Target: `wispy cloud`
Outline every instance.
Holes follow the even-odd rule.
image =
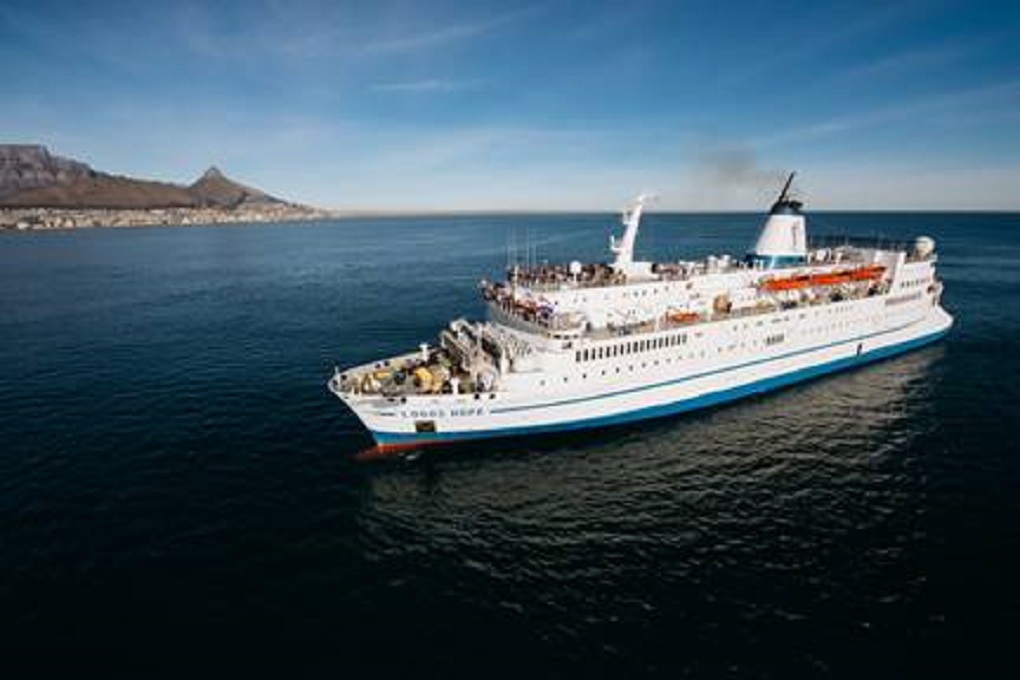
[[[1020,94],[1020,80],[1010,80],[969,89],[949,91],[901,102],[888,106],[834,117],[809,123],[758,139],[754,145],[757,148],[781,146],[788,143],[815,140],[866,129],[892,122],[928,117],[954,110],[969,110],[980,111],[987,107],[1005,103],[1013,107]]]
[[[834,74],[834,78],[843,81],[850,79],[867,79],[912,74],[916,72],[939,68],[960,60],[977,51],[989,41],[969,39],[965,44],[963,42],[922,47],[890,54],[884,57],[850,67],[841,73]]]
[[[478,89],[486,83],[486,79],[467,79],[433,78],[407,81],[387,82],[372,84],[369,89],[376,92],[407,93],[445,93]]]
[[[362,54],[369,55],[391,54],[417,51],[421,49],[439,47],[454,43],[479,37],[491,33],[504,26],[519,21],[540,11],[539,7],[533,6],[508,11],[501,14],[474,21],[456,23],[419,29],[413,29],[402,33],[376,37],[360,43],[356,51]]]

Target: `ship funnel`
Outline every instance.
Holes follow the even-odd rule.
[[[753,265],[768,268],[804,264],[807,254],[806,237],[806,220],[801,212],[802,202],[791,197],[791,187],[795,174],[791,172],[778,198],[772,206],[768,217],[753,248],[747,255],[747,261]]]

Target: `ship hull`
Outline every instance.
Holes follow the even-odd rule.
[[[584,430],[618,425],[671,416],[724,404],[903,354],[938,341],[948,332],[954,320],[937,304],[925,316],[902,326],[833,341],[657,383],[599,394],[528,402],[484,404],[478,406],[466,398],[452,412],[424,409],[419,413],[400,408],[364,413],[352,405],[381,449],[399,449],[476,440]],[[436,431],[406,431],[408,420],[418,417],[438,417]],[[404,431],[390,425],[396,417]]]

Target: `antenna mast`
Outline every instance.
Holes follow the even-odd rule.
[[[777,202],[780,203],[787,201],[789,191],[791,187],[794,178],[796,174],[796,170],[790,173],[788,178],[784,186]]]
[[[610,236],[610,249],[616,256],[613,264],[618,270],[625,269],[631,265],[633,261],[634,244],[639,230],[642,213],[646,204],[656,199],[657,195],[649,193],[642,193],[622,212],[621,221],[625,229],[622,237],[618,242],[614,237]]]

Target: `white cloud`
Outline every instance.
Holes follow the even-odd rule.
[[[371,85],[369,89],[378,92],[413,93],[443,93],[477,89],[486,83],[486,79],[467,79],[433,78],[408,81],[384,82]]]

